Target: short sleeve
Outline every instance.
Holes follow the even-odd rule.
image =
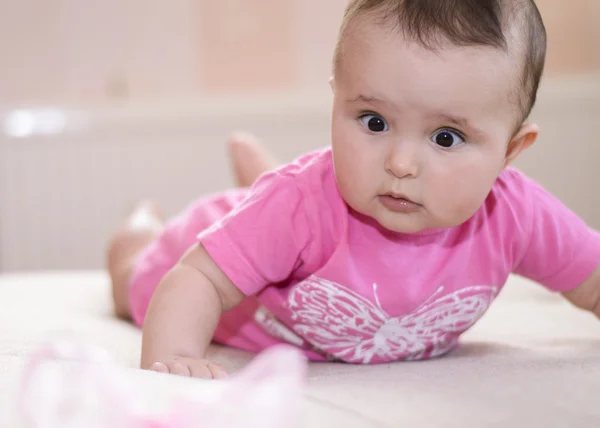
[[[600,234],[592,229],[579,217],[556,198],[551,195],[535,182],[529,181],[526,192],[530,198],[531,222],[528,242],[525,243],[523,256],[515,270],[515,273],[533,280],[555,291],[563,292],[574,289],[586,280],[600,265]]]
[[[304,204],[304,199],[293,175],[287,175],[276,171],[264,175],[256,182],[245,199],[226,216],[199,235],[198,239],[216,263],[236,286],[246,295],[256,294],[268,285],[282,282],[291,276],[302,264],[311,243],[311,230]]]

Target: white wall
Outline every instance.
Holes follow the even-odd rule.
[[[193,107],[160,105],[80,112],[88,114],[86,126],[56,136],[15,139],[0,138],[0,259],[3,270],[79,268],[102,267],[107,238],[139,198],[155,198],[169,216],[200,195],[232,185],[223,142],[236,129],[252,130],[264,139],[268,147],[282,160],[290,160],[301,153],[329,144],[329,100],[327,94],[322,97],[266,99],[247,98],[208,102]],[[543,88],[534,117],[543,127],[540,142],[516,164],[542,183],[591,224],[600,229],[600,194],[598,190],[600,159],[597,119],[600,115],[600,79],[591,79],[587,82],[549,80]]]

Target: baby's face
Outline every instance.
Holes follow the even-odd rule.
[[[417,44],[405,41],[397,32],[380,25],[369,25],[356,23],[345,36],[342,58],[333,81],[334,101],[332,117],[332,143],[336,176],[342,197],[354,210],[373,218],[386,228],[397,232],[412,233],[427,229],[454,227],[469,219],[482,205],[498,175],[506,165],[507,147],[513,135],[518,113],[516,104],[510,97],[520,70],[517,64],[502,51],[486,47],[446,47],[437,51],[429,51]]]

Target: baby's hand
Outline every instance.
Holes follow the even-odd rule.
[[[183,357],[179,356],[173,356],[155,363],[151,366],[150,370],[162,373],[168,373],[179,376],[200,378],[209,379],[222,379],[227,378],[227,374],[224,368],[220,365],[213,363],[207,359]]]

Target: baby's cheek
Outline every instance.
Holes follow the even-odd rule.
[[[435,208],[439,217],[443,219],[447,226],[452,227],[460,224],[467,220],[478,210],[485,199],[485,194],[471,179],[460,184],[456,183],[453,185],[437,189],[435,196]]]

